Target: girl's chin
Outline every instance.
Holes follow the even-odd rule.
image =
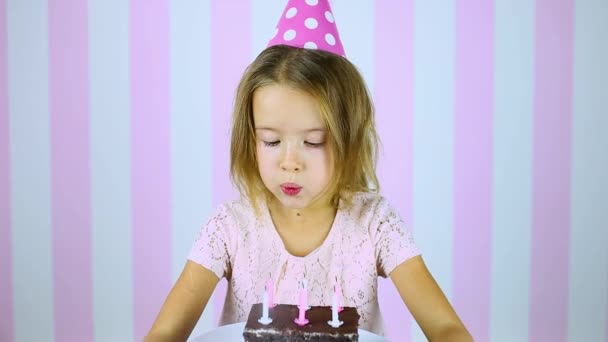
[[[280,204],[285,208],[290,209],[302,209],[307,207],[309,203],[308,204],[308,200],[304,197],[299,195],[297,196],[290,196],[283,193],[279,193],[281,194],[275,195],[275,196]]]

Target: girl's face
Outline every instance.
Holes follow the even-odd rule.
[[[326,205],[329,197],[326,191],[329,186],[333,171],[332,157],[328,143],[328,134],[316,100],[306,93],[280,84],[273,84],[256,89],[253,98],[253,112],[256,137],[257,162],[262,181],[286,209],[301,209]]]

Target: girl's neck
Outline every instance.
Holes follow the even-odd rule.
[[[286,208],[281,205],[279,201],[273,200],[268,203],[270,214],[274,221],[280,222],[282,226],[297,229],[308,229],[322,222],[325,222],[334,218],[337,210],[329,203],[325,203],[320,205],[316,205],[302,209],[296,209]]]

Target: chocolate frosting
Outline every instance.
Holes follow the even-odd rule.
[[[243,334],[245,341],[290,341],[294,340],[301,341],[358,341],[358,323],[360,317],[355,307],[345,307],[343,311],[339,313],[339,320],[344,322],[340,327],[334,328],[327,323],[332,320],[331,306],[314,306],[306,312],[306,317],[310,322],[304,326],[300,326],[293,321],[299,316],[299,308],[295,305],[289,305],[281,304],[269,309],[269,315],[273,322],[265,326],[257,321],[262,315],[262,303],[257,303],[252,306]]]

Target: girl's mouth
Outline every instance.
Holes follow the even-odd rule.
[[[284,194],[285,194],[289,196],[295,196],[301,191],[302,187],[297,184],[293,183],[283,183],[282,185],[281,183],[281,188]]]

